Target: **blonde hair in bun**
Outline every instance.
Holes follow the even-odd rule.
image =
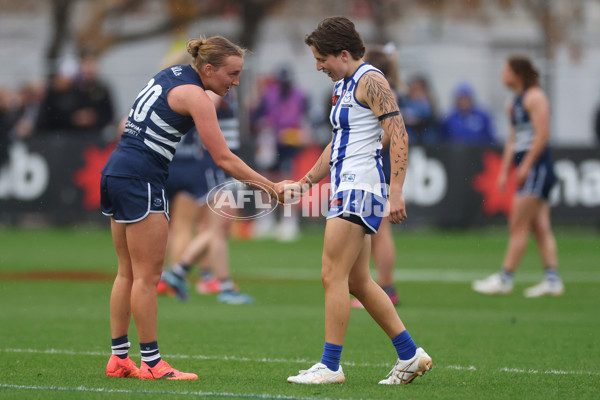
[[[202,37],[196,39],[192,39],[187,42],[187,52],[192,56],[194,60],[193,64],[199,69],[205,65],[210,64],[217,68],[221,67],[225,63],[225,59],[230,56],[236,56],[243,57],[247,50],[233,43],[227,39],[221,36],[213,36],[208,38]]]

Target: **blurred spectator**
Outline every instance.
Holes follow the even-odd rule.
[[[38,128],[45,131],[86,132],[99,132],[113,120],[113,107],[109,89],[98,77],[97,59],[92,56],[85,56],[82,60],[78,70],[78,66],[70,60],[63,63],[57,74],[52,79],[41,107],[38,119]]]
[[[252,119],[255,126],[254,131],[258,133],[256,160],[258,167],[268,171],[270,178],[275,180],[288,179],[292,177],[295,158],[310,141],[310,133],[307,128],[308,109],[308,98],[300,88],[294,85],[292,74],[288,67],[283,67],[276,73],[276,79],[265,87],[260,97],[258,106],[253,113]],[[299,233],[299,219],[298,210],[292,207],[292,215],[288,217],[282,217],[276,236],[282,240],[294,240]],[[256,230],[257,237],[274,233],[274,212],[267,217],[260,218]]]
[[[32,81],[21,88],[22,109],[19,117],[12,128],[11,135],[12,139],[23,139],[31,136],[34,131],[39,114],[41,104],[45,96],[46,87],[43,81]]]
[[[599,105],[596,111],[595,117],[595,121],[594,128],[595,133],[598,143],[600,143],[600,105]]]
[[[483,145],[487,146],[496,144],[495,133],[491,114],[483,108],[477,105],[473,88],[468,83],[462,82],[456,88],[454,94],[454,108],[445,119],[442,124],[442,137],[446,142],[458,144],[471,145]]]
[[[268,135],[273,136],[277,151],[275,159],[270,160],[256,161],[273,172],[278,171],[288,175],[292,172],[292,162],[294,157],[307,141],[307,133],[304,128],[308,110],[308,102],[307,97],[301,89],[294,86],[291,71],[286,67],[279,69],[276,80],[266,86],[260,98],[258,107],[253,114],[253,120],[257,126],[257,132],[261,135]]]
[[[72,120],[72,115],[78,106],[78,97],[74,87],[73,81],[77,70],[77,66],[73,60],[67,60],[62,63],[56,74],[51,77],[38,115],[37,128],[42,131],[52,131],[57,130],[68,131],[77,129]]]
[[[440,140],[434,100],[430,92],[429,84],[424,77],[415,77],[408,82],[408,93],[401,106],[401,110],[411,145],[426,145],[430,146],[438,144]]]
[[[22,107],[21,108],[22,103],[20,93],[11,89],[0,89],[0,168],[3,167],[8,160],[9,154],[8,150],[11,139],[12,139],[10,133],[19,117]]]
[[[79,95],[79,106],[73,116],[74,122],[79,128],[100,131],[112,122],[114,116],[113,105],[110,91],[107,85],[99,78],[98,71],[98,60],[95,56],[87,55],[82,58],[80,65],[80,74],[75,80],[75,86]]]

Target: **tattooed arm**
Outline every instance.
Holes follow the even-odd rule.
[[[407,217],[403,189],[408,160],[408,137],[402,116],[399,112],[397,101],[385,77],[378,72],[372,71],[366,73],[359,82],[356,92],[356,97],[360,102],[369,106],[373,112],[379,119],[385,135],[383,142],[390,141],[391,176],[389,201],[390,207],[390,222],[399,223]]]

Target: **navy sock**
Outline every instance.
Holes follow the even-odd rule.
[[[122,359],[126,359],[128,356],[128,351],[130,347],[130,343],[129,343],[127,334],[115,339],[111,339],[111,346],[112,354]]]
[[[324,346],[324,350],[322,358],[321,363],[325,364],[330,370],[334,371],[338,371],[341,357],[341,354],[343,349],[343,345],[337,345],[326,342]]]
[[[560,281],[560,279],[556,268],[547,267],[545,271],[545,279],[551,282],[556,282]]]
[[[383,287],[382,288],[387,295],[389,296],[397,294],[397,290],[396,290],[395,286],[391,285],[393,286]]]
[[[399,359],[404,360],[408,360],[412,358],[416,354],[417,346],[416,346],[407,330],[405,330],[394,338],[393,337],[392,342],[397,352]]]
[[[140,343],[141,357],[142,361],[152,368],[153,367],[160,362],[161,358],[158,347],[157,341],[146,343]]]
[[[213,274],[211,269],[209,268],[202,268],[201,271],[200,275],[201,279],[206,280],[208,280],[212,278]]]

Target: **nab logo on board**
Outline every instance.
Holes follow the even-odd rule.
[[[424,148],[417,147],[410,150],[409,159],[404,188],[404,195],[407,203],[412,203],[419,206],[432,206],[441,202],[446,195],[447,191],[448,181],[446,169],[440,160],[433,158],[428,158]]]
[[[560,159],[555,162],[555,172],[558,179],[557,183],[550,193],[550,200],[552,205],[556,205],[563,204],[568,207],[573,207],[582,206],[591,208],[600,206],[600,160],[590,159],[584,160],[578,163],[567,159]]]
[[[10,148],[9,157],[9,162],[0,169],[0,199],[4,200],[8,200],[12,199],[24,201],[33,200],[39,198],[46,190],[49,184],[50,174],[50,170],[47,162],[42,155],[35,153],[30,153],[25,144],[17,143]]]

